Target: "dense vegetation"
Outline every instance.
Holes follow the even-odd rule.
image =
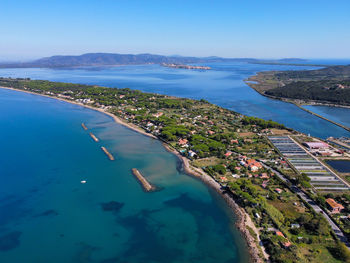
[[[350,105],[350,65],[346,66],[336,66],[315,70],[293,71],[262,72],[255,76],[248,79],[259,83],[248,83],[251,87],[264,94],[275,97],[295,99],[309,101],[309,100],[337,104],[346,105]]]
[[[339,81],[326,80],[322,81],[298,81],[287,84],[285,86],[272,89],[265,92],[267,95],[271,95],[277,97],[282,97],[296,99],[329,102],[336,104],[341,104],[343,105],[350,104],[350,80]]]

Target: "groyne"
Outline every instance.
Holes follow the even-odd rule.
[[[82,126],[84,130],[88,130],[88,129],[84,123],[82,123],[81,126]]]
[[[155,190],[155,187],[150,184],[144,177],[136,168],[132,168],[132,172],[133,174],[138,180],[141,184],[143,188],[146,192],[150,192]]]
[[[99,142],[99,140],[94,134],[90,132],[91,133],[89,133],[91,137],[95,142]]]
[[[102,146],[101,148],[102,150],[108,157],[111,161],[115,160],[114,156],[104,147]]]

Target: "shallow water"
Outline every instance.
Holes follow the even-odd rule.
[[[183,173],[176,157],[165,150],[158,141],[139,134],[115,123],[110,117],[98,112],[48,98],[0,89],[0,180],[0,262],[180,262],[247,262],[247,252],[242,238],[234,226],[234,217],[222,199],[201,182]],[[131,168],[137,168],[154,184],[163,190],[153,193],[145,193],[132,175]],[[104,146],[117,158],[111,162],[99,147]],[[100,139],[99,143],[94,142],[88,135],[91,130]],[[81,126],[83,121],[90,131],[84,131]],[[80,180],[87,180],[86,184],[81,184]]]
[[[316,67],[248,64],[244,63],[214,63],[209,65],[213,69],[205,71],[167,68],[157,65],[148,65],[88,68],[66,69],[0,69],[0,76],[9,77],[29,77],[35,79],[44,79],[58,81],[101,85],[109,87],[130,88],[144,91],[199,99],[203,98],[213,103],[246,115],[255,116],[276,121],[296,130],[322,138],[346,136],[350,136],[350,132],[306,112],[292,104],[270,99],[262,96],[245,84],[243,80],[261,71],[268,70],[289,70],[312,69]],[[325,64],[338,63],[338,61],[321,61]],[[345,110],[350,117],[350,109]]]

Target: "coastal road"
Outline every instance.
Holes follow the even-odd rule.
[[[350,244],[347,239],[343,232],[340,229],[327,214],[323,209],[316,204],[309,196],[298,187],[294,185],[278,171],[265,164],[264,162],[260,161],[265,168],[269,169],[275,173],[277,177],[279,177],[282,181],[286,183],[290,190],[297,194],[302,200],[310,205],[314,211],[320,214],[327,220],[335,234],[341,242],[342,241],[350,250]]]

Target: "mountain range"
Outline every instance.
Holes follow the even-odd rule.
[[[28,62],[1,63],[0,68],[32,68],[36,67],[43,68],[65,68],[74,67],[97,66],[129,65],[153,64],[172,63],[178,64],[197,63],[227,62],[266,63],[272,62],[270,61],[262,60],[251,58],[225,58],[213,56],[211,57],[195,57],[173,56],[167,56],[151,54],[123,54],[101,53],[88,53],[83,55],[73,56],[64,56],[62,55],[47,57]],[[273,63],[286,62],[293,63],[299,63],[306,60],[301,59],[283,59],[279,60],[273,60]]]

